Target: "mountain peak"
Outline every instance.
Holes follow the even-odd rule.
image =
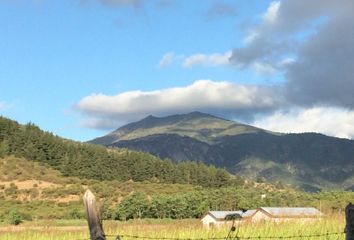
[[[207,113],[205,113],[198,111],[193,111],[193,112],[178,114],[171,115],[159,117],[152,115],[151,114],[147,116],[139,121],[138,122],[145,120],[152,119],[165,119],[169,118],[170,119],[174,118],[177,119],[188,118],[192,117],[196,118],[200,117],[200,118],[204,117],[208,117],[219,118],[217,117]]]
[[[197,111],[184,114],[178,114],[162,117],[158,117],[150,115],[136,122],[131,123],[121,127],[107,135],[93,140],[90,142],[107,145],[123,140],[130,140],[157,134],[176,134],[180,136],[187,136],[206,143],[216,142],[219,137],[238,135],[238,134],[259,132],[261,129],[228,120],[205,113]]]
[[[156,117],[150,114],[151,115],[149,115],[143,119],[149,119],[156,118]]]
[[[137,122],[147,121],[150,121],[156,119],[157,119],[157,117],[150,114],[151,115],[149,115],[142,119]]]
[[[176,124],[182,121],[187,121],[205,118],[222,119],[217,117],[210,114],[205,113],[197,111],[193,111],[188,113],[171,115],[167,116],[159,117],[152,115],[151,114],[140,120],[139,121],[128,124],[116,130],[119,130],[128,126],[130,127],[134,126],[136,128],[150,128],[156,126],[167,125]]]
[[[186,114],[185,115],[200,116],[207,116],[205,115],[209,116],[213,116],[212,115],[198,111],[194,111]]]
[[[209,117],[214,118],[219,118],[219,117],[206,113],[205,113],[198,111],[194,111],[186,114],[181,114],[181,115],[186,117],[201,118]]]

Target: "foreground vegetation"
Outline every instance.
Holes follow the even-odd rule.
[[[103,221],[105,231],[109,239],[114,239],[119,234],[122,239],[137,239],[128,236],[135,236],[155,238],[171,238],[192,239],[225,238],[228,234],[230,227],[207,230],[203,228],[199,220],[137,220],[125,222],[111,221]],[[238,234],[242,239],[246,237],[278,237],[297,236],[320,235],[328,233],[340,233],[337,235],[332,235],[324,237],[307,237],[304,239],[330,239],[344,239],[344,234],[342,234],[344,227],[344,216],[339,214],[328,216],[324,219],[311,223],[292,222],[276,224],[272,223],[252,223],[244,224],[239,227]],[[46,222],[40,221],[28,224],[15,228],[0,227],[0,239],[5,239],[9,240],[18,239],[37,240],[48,239],[61,239],[65,240],[80,239],[88,239],[88,228],[85,221],[72,221]]]
[[[347,203],[354,200],[354,193],[350,192],[337,191],[313,193],[308,193],[264,183],[246,182],[242,185],[217,188],[208,188],[187,184],[175,184],[146,182],[135,182],[131,180],[123,182],[117,181],[102,181],[63,176],[59,171],[53,170],[34,162],[11,156],[0,159],[0,223],[20,224],[24,221],[36,221],[42,219],[83,219],[85,215],[81,199],[85,189],[90,188],[102,202],[102,213],[104,219],[125,220],[147,218],[169,218],[174,219],[199,218],[210,210],[221,210],[250,209],[266,206],[314,206],[325,212],[338,212],[344,209]]]

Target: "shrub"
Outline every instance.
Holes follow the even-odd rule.
[[[12,196],[17,195],[18,191],[18,188],[15,184],[11,183],[9,187],[4,190],[6,191],[4,191],[7,196]]]
[[[34,188],[32,188],[28,190],[28,193],[31,199],[33,199],[39,196],[39,192],[38,189]]]
[[[16,209],[12,209],[8,214],[7,218],[7,222],[10,224],[14,225],[18,225],[23,222],[23,217]]]
[[[85,217],[83,213],[81,212],[76,208],[71,208],[73,209],[70,209],[68,213],[68,217],[71,219],[83,219]]]

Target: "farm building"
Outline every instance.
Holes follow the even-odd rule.
[[[212,227],[219,227],[228,223],[230,223],[231,225],[232,220],[227,220],[225,219],[226,217],[231,215],[235,216],[235,221],[239,221],[247,219],[253,215],[256,211],[257,210],[249,210],[245,212],[239,211],[209,211],[201,220],[203,224],[203,226],[207,228]]]
[[[225,218],[229,215],[236,215],[236,222],[250,221],[254,222],[263,221],[270,221],[279,222],[293,220],[308,221],[312,221],[317,219],[323,215],[320,211],[315,208],[293,208],[287,207],[283,208],[269,207],[262,207],[255,210],[247,210],[246,212],[238,211],[210,211],[201,219],[203,226],[207,228],[212,227],[218,227],[227,224],[231,224],[232,220],[226,220]]]
[[[315,220],[319,218],[324,215],[320,211],[315,208],[311,207],[307,208],[293,207],[285,207],[281,208],[271,207],[263,207],[256,210],[258,211],[252,216],[252,221],[256,222],[257,221],[272,221],[279,222],[293,220],[307,221],[311,221]]]

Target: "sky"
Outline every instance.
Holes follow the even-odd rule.
[[[0,0],[0,115],[24,123],[32,122],[45,130],[69,139],[84,141],[106,134],[129,122],[138,120],[148,115],[163,116],[200,111],[279,132],[319,132],[327,135],[354,139],[354,0],[281,0],[277,1],[235,0],[63,0],[59,1],[39,0]]]

